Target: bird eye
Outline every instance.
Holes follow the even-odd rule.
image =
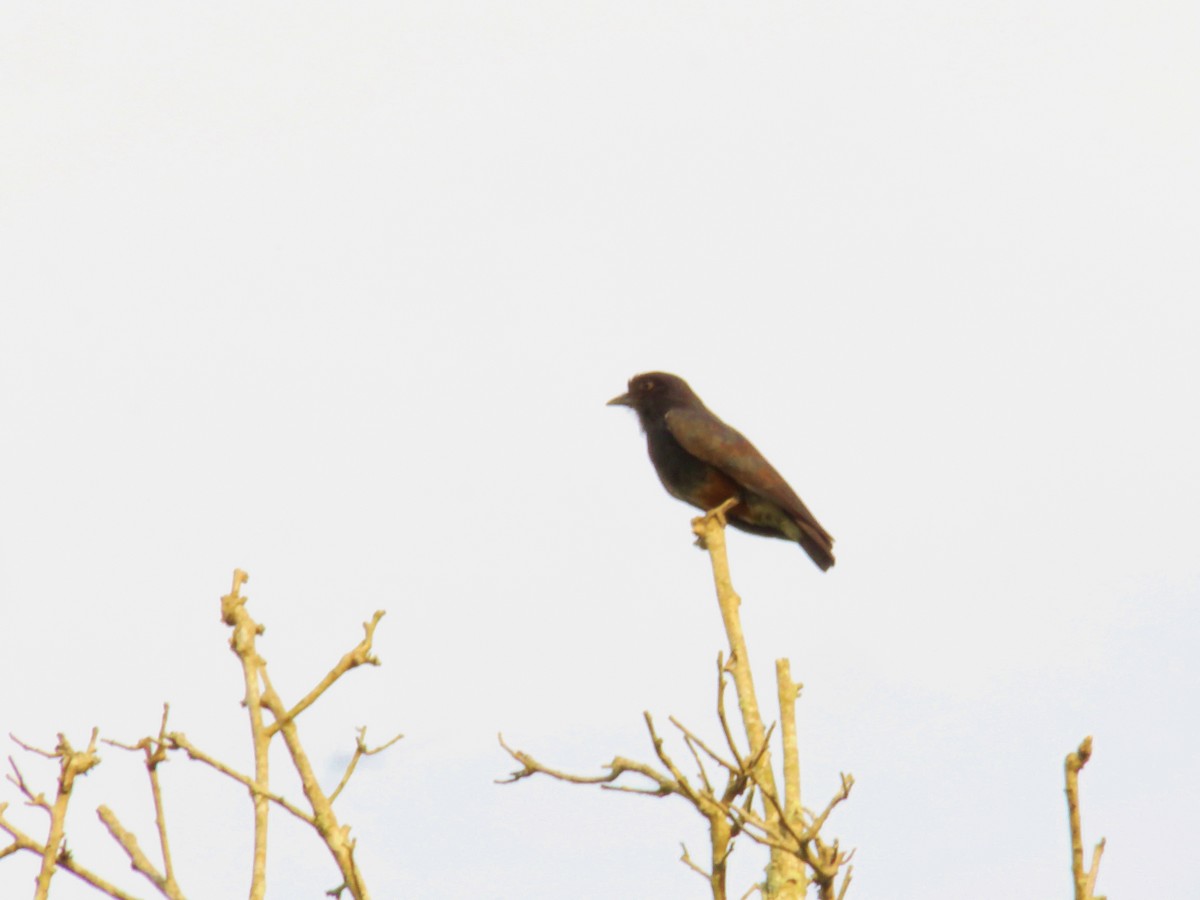
[[[653,380],[647,380],[642,383],[642,389],[647,391],[651,391],[655,388],[656,384]]]

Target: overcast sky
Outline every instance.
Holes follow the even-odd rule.
[[[495,733],[553,765],[591,773],[615,755],[652,759],[641,711],[679,718],[714,740],[713,663],[723,640],[706,558],[691,546],[690,510],[660,489],[632,413],[603,406],[639,370],[672,370],[760,447],[837,539],[838,566],[823,576],[794,545],[733,533],[729,548],[753,662],[764,694],[779,655],[806,686],[799,706],[806,805],[823,806],[845,770],[858,784],[828,828],[856,853],[851,899],[946,900],[1070,896],[1062,757],[1092,733],[1096,754],[1082,777],[1085,842],[1109,838],[1097,889],[1113,898],[1194,898],[1200,798],[1200,420],[1200,74],[1200,15],[1194,2],[546,2],[10,3],[0,15],[0,732],[51,747],[59,730],[83,745],[92,726],[126,742],[157,730],[162,701],[172,702],[172,727],[246,771],[252,766],[238,670],[218,610],[239,566],[276,687],[297,699],[352,645],[377,607],[379,669],[356,670],[300,722],[311,752],[332,787],[364,723],[370,740],[407,737],[361,767],[339,804],[375,898],[697,898],[706,887],[677,860],[680,840],[703,858],[703,825],[686,805],[551,783],[492,784],[512,768]],[[191,898],[243,897],[249,877],[251,811],[244,792],[179,758],[163,772],[179,881]],[[67,830],[77,860],[148,896],[93,814],[106,803],[153,848],[150,799],[137,758],[112,748],[77,789]],[[269,896],[318,898],[339,879],[325,849],[274,812]],[[36,859],[0,860],[0,896],[31,896]],[[749,845],[735,853],[734,896],[759,877],[763,855]],[[3,783],[9,818],[44,837],[44,820]],[[54,771],[13,747],[28,780],[50,792]],[[95,896],[60,873],[55,898]],[[275,785],[298,797],[279,755]]]

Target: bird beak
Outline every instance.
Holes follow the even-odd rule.
[[[628,393],[624,393],[608,401],[606,405],[611,406],[623,406],[632,407],[633,405],[632,399]]]

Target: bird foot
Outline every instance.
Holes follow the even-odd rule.
[[[735,496],[728,499],[718,506],[707,511],[703,516],[697,517],[692,520],[693,531],[697,536],[695,545],[703,550],[707,550],[707,544],[704,538],[704,532],[708,522],[714,521],[724,530],[728,524],[726,513],[739,502],[739,498]]]
[[[739,498],[735,496],[729,498],[718,506],[712,509],[707,511],[704,518],[714,518],[721,528],[726,528],[728,524],[726,514],[729,510],[739,502]]]

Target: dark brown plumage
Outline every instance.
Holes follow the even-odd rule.
[[[649,454],[662,484],[671,495],[702,510],[711,510],[735,495],[739,502],[728,511],[727,519],[730,525],[754,534],[781,538],[799,543],[822,571],[834,566],[833,540],[781,476],[745,437],[711,413],[683,379],[667,373],[651,372],[630,379],[627,392],[609,401],[609,405],[626,405],[636,412],[647,438]]]

